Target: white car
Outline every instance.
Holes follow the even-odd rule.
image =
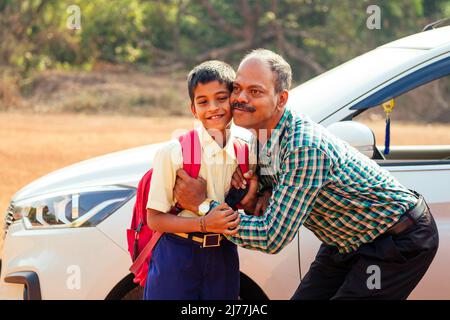
[[[134,285],[128,269],[131,263],[126,241],[126,228],[129,227],[137,183],[150,166],[155,152],[161,145],[157,144],[132,149],[95,158],[61,169],[35,181],[16,193],[12,199],[6,218],[4,246],[1,258],[0,299],[118,299],[139,297],[140,289]],[[447,252],[450,248],[450,144],[445,146],[417,146],[391,147],[391,153],[385,158],[382,148],[376,146],[373,133],[366,125],[356,122],[354,118],[390,99],[398,97],[427,83],[450,75],[450,27],[443,27],[419,33],[379,47],[309,81],[292,90],[289,99],[290,107],[311,117],[357,148],[392,173],[406,186],[419,192],[425,196],[437,221],[440,234],[440,248],[428,272],[410,297],[422,299],[450,299],[450,256]],[[319,241],[306,228],[301,228],[296,238],[276,256],[240,248],[241,278],[241,298],[246,299],[289,299],[307,271],[319,246]]]

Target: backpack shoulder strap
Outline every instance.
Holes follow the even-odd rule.
[[[162,232],[154,232],[154,233],[150,239],[150,240],[145,246],[141,252],[132,264],[129,269],[130,272],[136,275],[139,271],[142,266],[145,262],[145,261],[149,256],[155,246],[161,237],[164,233]]]
[[[197,178],[199,173],[201,160],[201,146],[199,138],[197,133],[194,129],[178,137],[182,148],[183,164],[183,168],[192,178]],[[150,254],[162,235],[165,233],[161,232],[154,232],[149,242],[145,246],[141,252],[135,260],[132,265],[129,269],[132,273],[136,275],[139,271],[142,266],[146,261]]]
[[[234,149],[236,156],[237,161],[242,173],[246,173],[249,169],[249,151],[248,146],[246,143],[239,139],[235,139],[234,142]]]
[[[148,199],[148,195],[150,187],[150,183],[153,171],[153,169],[151,169],[140,179],[136,193],[136,198],[135,205],[133,209],[132,228],[139,232],[143,224],[146,224],[146,207]]]
[[[201,147],[200,140],[198,134],[196,130],[192,130],[180,136],[179,139],[181,146],[182,150],[183,162],[183,168],[192,178],[197,178],[200,170],[201,162]]]

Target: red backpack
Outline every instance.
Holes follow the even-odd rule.
[[[138,185],[132,219],[131,226],[127,231],[128,250],[131,256],[133,263],[129,270],[133,273],[135,277],[133,281],[143,287],[145,286],[152,251],[154,247],[163,233],[154,231],[149,228],[147,224],[147,204],[153,169],[150,169],[141,179]],[[183,168],[192,178],[197,178],[200,170],[201,146],[197,132],[192,130],[179,137],[182,150],[183,162]],[[234,145],[237,161],[242,172],[248,172],[248,146],[236,138]],[[176,214],[182,209],[176,206],[171,209],[170,213]]]

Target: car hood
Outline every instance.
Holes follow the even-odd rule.
[[[120,184],[132,186],[137,186],[138,182],[145,172],[151,168],[152,163],[155,153],[163,144],[159,143],[125,150],[108,154],[77,163],[50,173],[36,180],[22,188],[13,196],[12,201],[15,202],[39,195],[67,190],[80,187],[87,187],[103,185],[115,185]]]

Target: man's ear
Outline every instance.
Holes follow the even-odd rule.
[[[284,90],[278,94],[278,99],[277,108],[280,109],[284,109],[285,106],[288,100],[289,96],[288,90]]]
[[[196,109],[194,105],[194,103],[191,103],[190,105],[191,111],[195,118],[197,118],[197,114]]]

